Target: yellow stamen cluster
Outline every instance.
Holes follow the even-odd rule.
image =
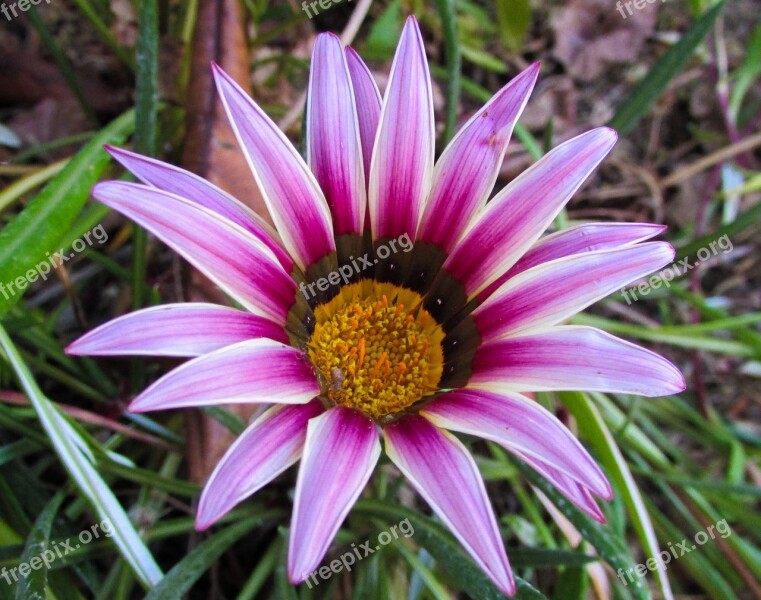
[[[409,290],[388,284],[361,282],[345,287],[337,297],[315,310],[316,324],[307,348],[310,359],[320,373],[323,385],[323,394],[331,403],[356,408],[375,419],[403,411],[436,390],[443,369],[442,331],[431,315],[423,309],[420,295]]]

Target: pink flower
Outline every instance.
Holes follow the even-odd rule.
[[[581,509],[601,521],[605,520],[593,497],[611,498],[611,485],[589,454],[550,412],[520,393],[544,390],[593,390],[660,397],[684,390],[684,378],[671,363],[651,352],[593,328],[559,324],[592,303],[671,262],[675,252],[666,242],[641,243],[663,230],[650,224],[591,224],[539,237],[616,142],[616,133],[606,128],[595,129],[557,147],[488,201],[514,125],[526,103],[540,68],[535,64],[517,76],[465,124],[434,165],[434,123],[428,67],[417,22],[411,17],[404,28],[383,100],[361,58],[329,33],[317,37],[309,86],[306,162],[262,110],[219,67],[214,67],[219,93],[277,229],[276,233],[244,205],[206,181],[170,165],[115,148],[108,151],[145,184],[108,181],[95,186],[94,197],[151,231],[222,288],[241,309],[204,304],[173,304],[141,310],[109,322],[68,346],[71,354],[111,355],[126,354],[193,357],[146,389],[129,406],[134,412],[229,403],[269,403],[273,405],[249,426],[219,463],[203,491],[197,515],[197,529],[204,529],[300,459],[287,562],[291,581],[298,584],[318,567],[338,529],[368,481],[379,458],[382,435],[388,456],[501,590],[512,595],[515,586],[495,516],[473,457],[451,431],[474,435],[500,444],[535,468]]]

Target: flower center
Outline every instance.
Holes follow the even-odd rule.
[[[376,420],[403,411],[437,390],[443,367],[442,343],[444,332],[434,319],[422,306],[422,297],[413,291],[390,284],[365,280],[344,287],[336,297],[315,309],[316,325],[307,347],[309,357],[319,372],[323,388],[323,394],[331,403],[355,408]]]

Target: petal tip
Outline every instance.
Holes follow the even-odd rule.
[[[648,397],[660,398],[675,395],[684,392],[687,387],[686,379],[680,369],[668,360],[661,357],[664,363],[665,379],[661,388],[656,390],[649,394],[642,394]]]
[[[618,131],[608,126],[604,126],[599,129],[606,134],[606,137],[608,137],[611,143],[615,143],[619,136]]]
[[[509,573],[507,578],[494,579],[494,582],[502,593],[509,597],[515,596],[517,590],[516,585],[514,579],[510,573]]]
[[[151,410],[150,406],[147,406],[142,394],[137,397],[133,399],[127,407],[127,411],[134,414],[140,414],[138,413],[148,412]]]
[[[74,341],[67,345],[64,349],[64,353],[68,355],[85,355],[86,353],[84,348],[81,347],[85,345],[80,343],[81,338]]]
[[[196,516],[194,528],[197,532],[204,532],[208,530],[214,523],[216,519],[201,518],[200,514]]]
[[[317,35],[315,42],[315,46],[322,41],[325,42],[337,42],[341,43],[341,39],[338,35],[333,32],[328,31],[326,32],[322,32]]]

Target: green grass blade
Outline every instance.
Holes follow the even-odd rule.
[[[36,6],[29,6],[28,17],[34,27],[56,63],[62,76],[75,96],[83,111],[92,124],[98,125],[98,120],[75,75],[73,69],[69,60],[41,17],[37,11]]]
[[[616,572],[620,568],[625,571],[635,565],[631,555],[613,529],[597,522],[577,508],[538,473],[517,459],[513,459],[526,478],[537,488],[542,491],[554,505],[574,526],[581,534],[586,542],[593,546],[601,559],[605,560]],[[649,600],[650,594],[646,584],[642,580],[638,579],[631,584],[629,589],[635,597],[641,600]]]
[[[39,186],[47,182],[60,172],[68,163],[68,159],[63,159],[34,171],[27,175],[14,181],[0,192],[0,212],[5,210],[19,198]]]
[[[619,108],[609,124],[621,134],[625,134],[631,131],[638,122],[666,89],[670,81],[677,75],[682,73],[688,61],[697,47],[711,28],[724,7],[725,0],[722,0],[695,21],[675,45],[668,50],[634,88],[628,98]]]
[[[50,540],[50,534],[55,517],[62,503],[65,496],[63,492],[59,492],[47,505],[37,519],[28,537],[21,559],[21,564],[28,564],[34,567],[37,561],[41,560],[48,548]],[[43,566],[32,570],[28,577],[21,577],[16,588],[15,600],[38,600],[46,597],[46,591],[48,571],[47,564],[43,563]]]
[[[681,332],[678,326],[667,328],[651,328],[617,321],[587,314],[579,314],[571,319],[571,323],[578,325],[585,325],[599,328],[608,332],[659,343],[667,344],[672,346],[738,356],[749,357],[756,355],[755,349],[742,342],[713,337],[695,335],[688,330],[686,333]]]
[[[437,562],[440,572],[445,572],[454,581],[471,597],[481,600],[504,600],[504,596],[466,554],[450,533],[432,519],[405,507],[378,500],[362,499],[357,504],[353,512],[367,514],[387,522],[397,522],[402,518],[408,518],[414,529],[415,541],[426,549]],[[512,597],[518,600],[546,600],[546,597],[527,582],[516,577],[517,593]]]
[[[646,556],[657,556],[660,551],[653,524],[646,508],[638,486],[620,450],[600,413],[585,394],[577,392],[565,392],[557,395],[575,418],[582,436],[595,448],[596,454],[615,487],[622,496],[633,526],[640,540]],[[666,599],[674,599],[663,565],[659,562],[655,573],[662,596]]]
[[[6,286],[19,278],[26,280],[26,274],[37,265],[44,263],[49,264],[49,255],[57,251],[59,242],[72,225],[89,197],[91,188],[97,181],[111,160],[102,147],[105,143],[121,143],[131,131],[134,124],[134,113],[130,110],[107,126],[87,144],[13,220],[0,231],[0,283]],[[14,286],[12,294],[7,290],[0,295],[0,315],[21,297],[23,290],[16,291]]]
[[[455,129],[461,89],[460,75],[461,69],[461,53],[455,13],[454,0],[437,0],[436,4],[441,18],[444,36],[447,79],[446,83],[447,87],[445,127],[441,142],[442,147],[452,139]]]
[[[258,519],[248,519],[231,526],[215,534],[199,545],[169,571],[164,579],[146,595],[145,600],[182,600],[194,584],[217,560],[228,549],[239,539],[252,530],[264,517],[267,513],[263,513]]]
[[[150,552],[141,539],[125,511],[111,490],[82,452],[85,443],[49,399],[42,393],[33,377],[4,328],[0,325],[0,344],[18,379],[59,457],[66,467],[70,475],[101,519],[110,519],[114,532],[112,538],[124,558],[144,585],[148,587],[156,584],[163,576],[161,571]]]
[[[518,52],[522,50],[532,22],[532,9],[530,0],[496,0],[496,14],[501,40],[504,46],[511,52]]]
[[[158,88],[158,17],[156,0],[140,0],[140,24],[137,43],[136,111],[135,140],[135,148],[137,152],[151,156],[155,155],[157,142]],[[132,296],[133,308],[141,308],[144,301],[144,288],[146,269],[146,257],[147,235],[145,230],[133,224]]]
[[[103,38],[104,42],[108,45],[122,64],[132,71],[136,70],[134,61],[130,55],[116,38],[107,24],[103,22],[96,9],[93,8],[88,0],[74,0],[75,4]]]

